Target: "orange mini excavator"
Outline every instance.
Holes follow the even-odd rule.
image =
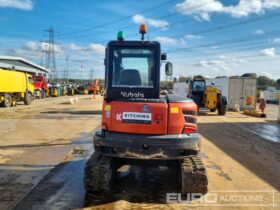
[[[178,170],[178,176],[181,180],[181,194],[198,193],[206,194],[208,182],[205,168],[202,161],[198,155],[200,150],[200,136],[197,131],[197,106],[191,99],[183,98],[173,94],[160,95],[160,66],[165,62],[165,74],[168,76],[172,75],[172,64],[166,61],[167,55],[162,53],[160,43],[153,41],[144,41],[144,35],[146,32],[146,25],[140,25],[141,40],[137,41],[128,41],[124,40],[123,31],[118,32],[118,37],[116,41],[111,41],[107,44],[105,60],[105,93],[102,111],[102,129],[94,134],[94,145],[95,151],[86,164],[84,179],[84,186],[87,194],[110,192],[112,186],[116,179],[117,169],[124,165],[160,165],[175,166]]]

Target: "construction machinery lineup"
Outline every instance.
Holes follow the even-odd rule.
[[[0,69],[0,107],[7,107],[16,106],[18,102],[23,101],[27,105],[31,104],[34,99],[42,99],[51,96],[51,97],[66,96],[72,96],[75,94],[89,94],[88,89],[88,85],[84,84],[67,83],[63,82],[63,83],[54,82],[48,83],[47,78],[43,76],[36,76],[23,72],[12,70]],[[95,94],[100,93],[100,89],[99,84],[95,82],[95,79],[93,83],[98,85],[93,87],[97,90]]]
[[[117,41],[110,41],[107,45],[105,59],[105,79],[106,83],[105,88],[106,93],[104,97],[102,112],[102,129],[94,134],[94,152],[86,164],[84,176],[84,185],[87,195],[91,195],[103,193],[110,193],[112,186],[117,178],[117,169],[124,165],[136,165],[175,166],[180,178],[181,193],[185,194],[192,193],[198,193],[203,194],[207,193],[207,188],[208,182],[206,170],[199,156],[201,145],[201,138],[197,131],[197,126],[196,122],[197,114],[197,106],[192,99],[177,96],[173,94],[160,95],[160,68],[161,64],[165,63],[165,72],[166,76],[171,76],[173,71],[171,63],[166,61],[167,56],[161,52],[161,48],[160,43],[153,41],[144,41],[144,35],[146,32],[146,25],[141,25],[139,30],[141,34],[141,41],[125,41],[122,31],[118,33]]]

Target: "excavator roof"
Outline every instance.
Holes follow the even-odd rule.
[[[120,46],[137,47],[142,47],[146,46],[145,47],[149,46],[160,47],[160,43],[156,41],[130,41],[132,40],[126,41],[126,40],[124,41],[110,41],[107,45],[108,47],[113,46]]]

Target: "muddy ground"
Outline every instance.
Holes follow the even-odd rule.
[[[198,117],[199,125],[199,131],[202,135],[203,146],[201,156],[207,168],[209,177],[209,195],[190,203],[178,203],[166,204],[166,193],[178,193],[179,189],[174,170],[163,167],[144,167],[134,166],[122,168],[111,195],[103,195],[92,197],[87,197],[86,202],[94,209],[102,208],[115,209],[204,209],[207,205],[207,209],[278,209],[280,204],[280,127],[276,122],[277,106],[269,105],[267,111],[270,116],[266,119],[255,118],[232,112],[224,116],[219,116],[202,111]],[[30,106],[19,105],[14,108],[0,110],[0,209],[68,209],[83,208],[84,204],[83,175],[83,169],[86,160],[93,151],[92,144],[92,134],[98,127],[101,121],[100,112],[102,102],[101,97],[94,100],[87,96],[79,96],[79,103],[74,105],[66,104],[69,97],[54,98],[36,101]],[[219,198],[225,198],[213,203],[213,196]],[[248,200],[249,196],[262,199]],[[233,200],[238,196],[239,200]],[[212,199],[208,196],[212,194]]]

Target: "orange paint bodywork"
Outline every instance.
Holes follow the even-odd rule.
[[[167,103],[151,103],[135,102],[131,102],[113,101],[109,103],[104,102],[103,109],[103,123],[106,123],[107,127],[109,131],[129,133],[142,134],[167,134],[167,128],[166,126],[167,122]],[[125,123],[121,121],[123,112],[132,112],[143,113],[143,108],[144,104],[150,106],[150,113],[152,113],[152,119],[151,124]],[[105,106],[111,105],[110,117],[106,115]],[[155,119],[156,115],[161,115],[163,119],[159,120]]]
[[[186,122],[185,117],[194,118],[195,122],[196,122],[196,118],[197,108],[196,104],[193,102],[183,102],[179,103],[170,103],[169,105],[170,109],[169,113],[168,130],[168,134],[177,134],[182,133],[185,126],[194,127],[197,131],[197,127],[196,123],[188,123]],[[177,107],[178,107],[179,110],[178,113],[171,113],[171,109]],[[184,114],[183,111],[187,111],[195,113],[196,114],[188,115]]]
[[[191,101],[187,102],[175,103],[159,102],[161,103],[143,102],[119,101],[114,101],[107,103],[105,100],[103,104],[102,117],[102,126],[106,125],[108,131],[115,132],[129,133],[138,134],[181,134],[185,126],[193,127],[193,128],[197,129],[196,120],[196,115],[197,107],[195,103]],[[152,113],[152,119],[150,124],[131,123],[123,122],[122,117],[123,112],[145,113],[143,110],[144,106],[149,106],[149,111],[147,113]],[[193,119],[195,123],[186,122],[186,117]],[[190,111],[186,114],[184,114],[183,111]],[[193,113],[195,114],[188,114]]]

